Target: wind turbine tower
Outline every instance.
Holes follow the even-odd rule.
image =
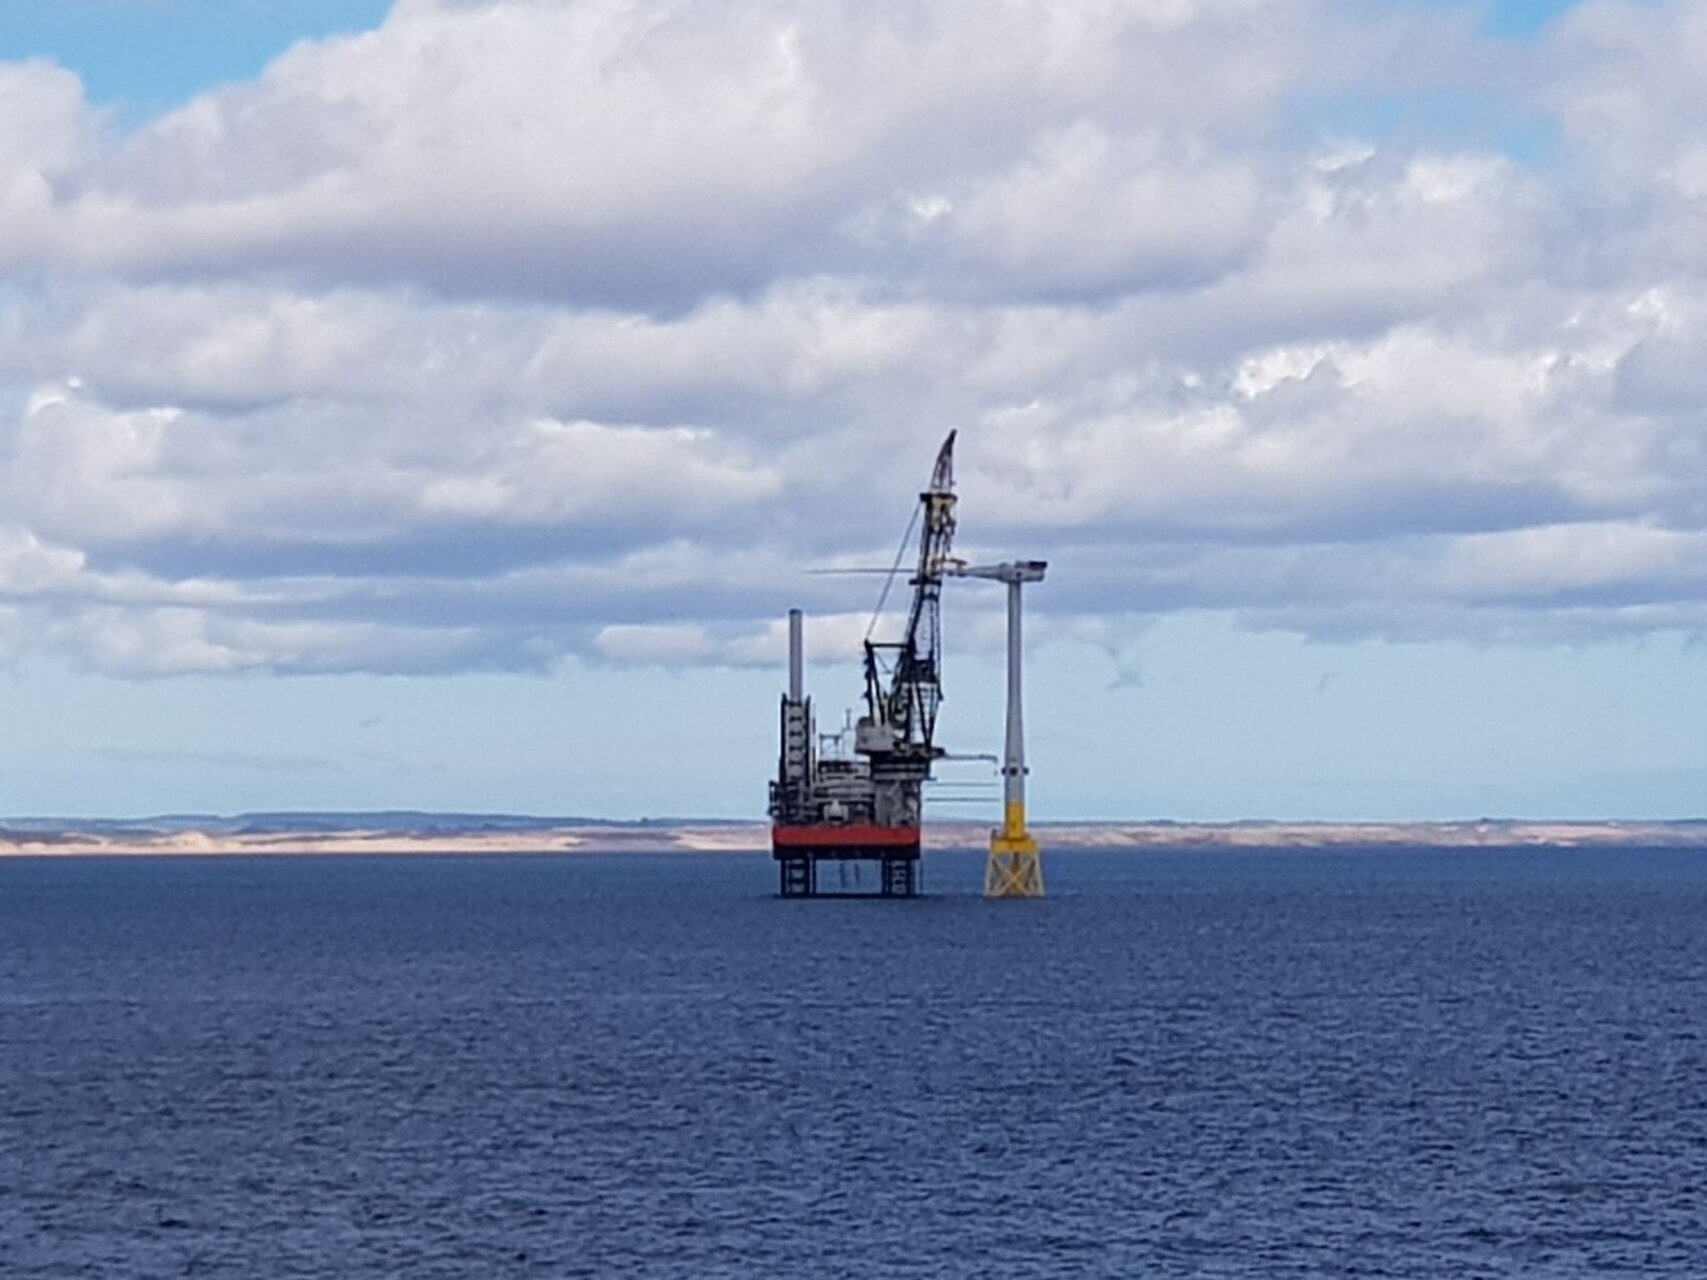
[[[1044,885],[1038,844],[1027,828],[1025,810],[1025,779],[1028,771],[1025,763],[1022,696],[1022,583],[1043,581],[1047,564],[1043,560],[1004,562],[996,565],[959,567],[952,571],[961,576],[1001,581],[1007,585],[1007,689],[1005,746],[1003,762],[1003,822],[1001,828],[992,832],[986,868],[984,893],[986,897],[1044,897]]]

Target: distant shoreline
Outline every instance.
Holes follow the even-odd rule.
[[[218,819],[197,827],[192,820],[168,820],[153,828],[142,822],[51,825],[41,820],[0,825],[0,858],[54,856],[368,855],[728,852],[767,852],[770,829],[761,822],[650,821],[626,823],[506,820],[458,828],[441,820],[425,829],[399,825],[328,826],[321,817],[293,830],[283,814],[261,830]],[[1033,831],[1046,849],[1159,850],[1234,848],[1256,849],[1493,848],[1707,848],[1707,819],[1671,821],[1478,820],[1454,822],[1367,823],[1250,821],[1218,823],[1152,822],[1036,824]],[[981,849],[989,836],[987,823],[926,824],[925,849]]]

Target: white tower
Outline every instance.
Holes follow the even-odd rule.
[[[1014,561],[991,566],[957,568],[958,575],[999,581],[1007,584],[1007,693],[1005,746],[1003,762],[1004,808],[1002,828],[992,832],[985,872],[985,897],[1041,897],[1045,893],[1038,845],[1027,829],[1025,811],[1025,765],[1022,695],[1022,583],[1043,581],[1046,561]]]

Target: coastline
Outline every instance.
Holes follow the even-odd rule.
[[[769,826],[761,822],[684,822],[569,823],[523,826],[418,829],[382,826],[322,827],[225,830],[183,826],[154,829],[82,829],[70,820],[61,827],[34,822],[27,830],[10,829],[0,821],[0,857],[220,856],[481,855],[736,852],[764,853],[769,851]],[[1032,831],[1046,849],[1148,850],[1221,849],[1536,848],[1707,848],[1707,819],[1671,821],[1584,821],[1496,820],[1376,823],[1246,821],[1217,823],[1133,822],[1035,824]],[[926,825],[925,850],[984,848],[991,828],[986,823],[958,822]]]

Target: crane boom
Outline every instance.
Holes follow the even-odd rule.
[[[865,642],[866,700],[869,720],[891,731],[895,748],[929,758],[935,753],[934,736],[938,710],[942,701],[940,599],[943,577],[949,566],[956,524],[953,485],[953,449],[957,432],[951,430],[938,451],[928,488],[920,494],[920,531],[916,569],[910,581],[913,592],[905,632],[900,642]]]

